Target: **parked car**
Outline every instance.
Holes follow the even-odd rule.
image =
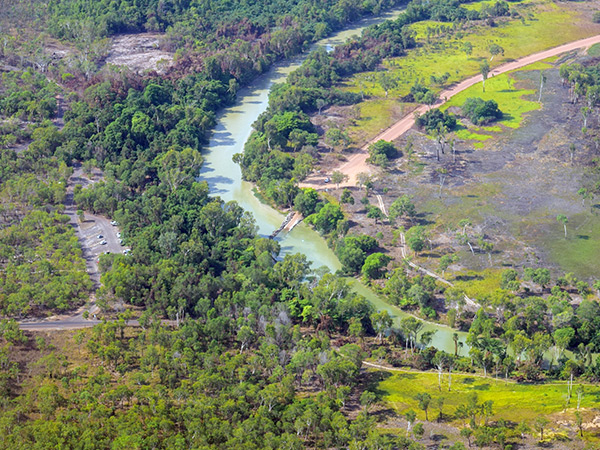
[[[101,234],[100,233],[97,237],[97,239],[102,239],[105,237]]]
[[[116,226],[118,225],[118,222],[114,220],[113,219],[110,223],[111,225]]]
[[[101,245],[106,245],[107,243],[106,239],[105,241],[104,239],[101,243]]]

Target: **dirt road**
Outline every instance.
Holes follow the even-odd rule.
[[[347,162],[335,169],[347,175],[348,179],[339,186],[346,187],[356,186],[357,175],[361,173],[370,173],[375,169],[366,162],[368,155],[368,147],[379,140],[392,141],[401,136],[413,127],[415,123],[415,113],[424,114],[428,109],[427,105],[422,105],[387,129],[363,146],[360,151],[351,156]],[[583,49],[600,42],[600,35],[583,39],[530,55],[496,67],[491,70],[489,76],[498,75],[521,68],[536,62],[571,51]],[[482,81],[482,76],[478,74],[463,81],[441,92],[438,101],[434,106],[438,108],[455,95]],[[301,183],[299,187],[309,187],[323,190],[326,186],[324,179],[331,175],[323,174],[312,174],[305,181]]]

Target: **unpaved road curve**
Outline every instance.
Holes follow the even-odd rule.
[[[367,361],[363,361],[363,365],[369,368],[371,368],[391,372],[397,372],[411,374],[417,373],[422,374],[437,374],[437,372],[433,371],[408,370],[399,368],[385,366],[373,363]],[[468,376],[490,380],[493,377],[478,374],[468,373]],[[509,379],[502,378],[502,382],[516,384],[516,381]],[[448,372],[444,370],[443,375],[447,377]],[[464,375],[464,373],[455,373],[459,375]],[[565,386],[567,384],[559,384]]]
[[[427,105],[422,105],[404,117],[363,146],[360,151],[351,156],[347,162],[335,169],[347,175],[348,179],[339,186],[344,187],[356,186],[357,174],[372,171],[372,167],[365,161],[368,157],[368,147],[379,140],[392,141],[401,136],[413,127],[415,123],[415,113],[424,114],[428,109]],[[579,40],[540,52],[526,56],[496,67],[491,70],[489,75],[494,76],[518,69],[539,61],[571,51],[588,48],[593,45],[600,42],[600,34],[592,37]],[[468,88],[482,81],[482,76],[478,74],[462,81],[439,94],[439,101],[433,106],[440,107],[449,99]],[[312,174],[299,187],[309,187],[317,189],[325,189],[324,179],[327,175]]]

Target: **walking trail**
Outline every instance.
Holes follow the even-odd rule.
[[[400,248],[401,256],[409,266],[416,270],[424,273],[449,286],[454,287],[454,284],[435,273],[423,267],[416,264],[409,259],[406,244],[405,234],[401,231],[400,236]],[[474,310],[480,309],[480,305],[465,294],[464,299],[467,306]],[[375,194],[378,201],[379,207],[383,213],[387,216],[387,211],[381,195]]]

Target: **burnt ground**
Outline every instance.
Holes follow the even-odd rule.
[[[474,140],[456,141],[456,161],[447,149],[439,162],[435,158],[436,143],[419,131],[414,129],[396,141],[397,147],[405,152],[387,172],[379,174],[369,198],[371,204],[377,205],[376,193],[382,195],[387,208],[399,196],[406,194],[411,197],[420,213],[418,223],[428,225],[432,228],[430,247],[421,257],[436,258],[445,253],[456,252],[460,256],[459,263],[452,268],[481,269],[488,267],[488,256],[482,253],[471,254],[466,246],[460,244],[455,236],[460,219],[469,219],[473,225],[468,229],[474,243],[479,235],[494,243],[493,266],[508,265],[519,267],[540,265],[553,268],[556,272],[573,271],[580,277],[592,280],[596,274],[594,252],[600,245],[600,219],[590,211],[597,211],[599,200],[583,202],[577,191],[590,182],[586,170],[593,158],[600,156],[593,136],[600,123],[597,110],[588,116],[588,133],[582,133],[583,119],[580,110],[584,101],[574,104],[569,100],[569,88],[563,85],[558,74],[559,60],[552,69],[545,70],[547,81],[543,91],[541,109],[526,114],[519,128],[490,133],[494,137],[486,141],[482,148],[476,148]],[[380,242],[393,242],[392,227],[387,224],[376,224],[373,219],[367,219],[365,207],[359,202],[365,191],[352,188],[356,204],[347,208],[352,218],[353,231],[375,235],[380,232]],[[531,100],[537,100],[538,70],[515,72],[516,87],[537,90]],[[562,225],[556,222],[557,214],[565,214],[569,219],[569,237],[565,242]],[[440,197],[440,168],[449,171]],[[415,154],[409,158],[405,147],[410,140]],[[389,246],[391,256],[400,257],[397,247]],[[569,148],[572,143],[576,148],[572,164]],[[425,265],[435,269],[437,262],[424,260]],[[342,192],[333,186],[329,191],[336,197]],[[578,62],[593,62],[587,56]],[[412,223],[398,223],[408,228]],[[565,255],[564,247],[573,254]]]

